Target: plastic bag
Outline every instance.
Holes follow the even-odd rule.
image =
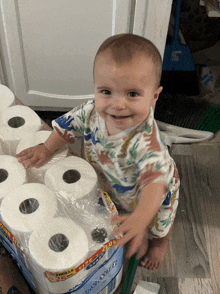
[[[113,227],[110,221],[111,216],[117,211],[108,194],[101,190],[96,177],[92,171],[89,163],[78,157],[69,155],[58,159],[58,161],[52,160],[52,164],[47,166],[46,170],[40,173],[40,182],[30,180],[27,172],[17,159],[14,153],[9,155],[0,155],[0,163],[4,157],[13,158],[9,171],[6,165],[0,167],[0,191],[3,186],[5,191],[0,204],[0,240],[16,262],[26,280],[34,292],[42,294],[63,293],[70,293],[79,294],[84,293],[97,294],[114,293],[122,278],[123,262],[123,247],[116,248],[117,239],[121,236],[110,235]],[[73,161],[73,165],[63,172],[62,177],[58,181],[57,176],[60,171],[60,163],[65,160],[69,162]],[[54,174],[49,174],[53,178],[50,185],[46,185],[46,174],[55,166]],[[64,181],[64,175],[67,171],[68,181],[60,189],[59,182]],[[13,145],[14,151],[23,138],[17,138]],[[76,162],[86,167],[77,173]],[[8,151],[5,144],[4,133],[1,137],[4,148],[4,153]],[[80,185],[74,188],[73,186],[81,179]],[[85,195],[81,193],[80,189],[86,190]],[[13,169],[14,175],[10,176]],[[73,187],[69,190],[68,186]]]

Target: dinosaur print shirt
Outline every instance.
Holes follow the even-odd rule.
[[[95,100],[90,100],[75,108],[52,122],[53,127],[57,132],[61,136],[69,143],[73,143],[75,139],[80,136],[84,136],[85,156],[86,160],[93,166],[98,175],[100,188],[107,190],[115,204],[120,206],[128,212],[132,212],[136,207],[141,194],[141,188],[154,182],[163,182],[166,188],[163,203],[169,202],[169,197],[170,193],[173,188],[179,181],[178,174],[174,161],[169,154],[167,148],[163,142],[161,135],[153,116],[153,109],[151,109],[149,116],[141,123],[133,127],[127,129],[115,135],[109,136],[105,126],[105,122],[98,114],[95,109]]]

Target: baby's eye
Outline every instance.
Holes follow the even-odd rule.
[[[110,95],[112,93],[108,90],[102,90],[101,93],[106,95]]]
[[[139,95],[137,92],[129,92],[128,96],[133,97],[135,97]]]

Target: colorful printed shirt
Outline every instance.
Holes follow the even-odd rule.
[[[153,116],[153,109],[151,109],[149,116],[141,123],[136,126],[127,129],[113,136],[109,136],[105,126],[105,122],[98,114],[95,109],[95,100],[89,100],[89,101],[75,108],[52,122],[54,129],[69,143],[73,143],[76,137],[84,136],[85,153],[85,157],[95,169],[98,175],[100,187],[106,189],[109,193],[116,205],[120,205],[130,213],[136,208],[143,187],[155,182],[163,182],[166,188],[166,192],[163,203],[167,203],[170,192],[179,180],[178,173],[174,161],[169,154],[168,150],[163,141],[159,130]]]

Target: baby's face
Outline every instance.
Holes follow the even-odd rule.
[[[101,53],[97,58],[94,70],[95,103],[97,112],[105,121],[109,135],[113,135],[142,122],[149,115],[150,109],[155,103],[163,87],[157,87],[154,67],[152,61],[143,56],[134,59],[130,62],[119,66],[115,62],[111,57],[105,53]]]

